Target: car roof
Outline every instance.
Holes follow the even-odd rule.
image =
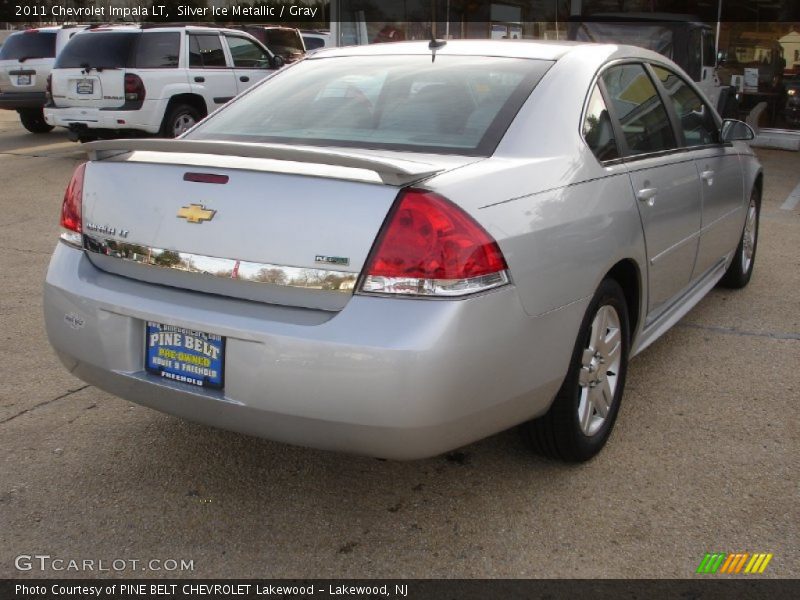
[[[606,55],[613,53],[618,56],[623,55],[648,59],[656,55],[644,49],[632,46],[613,44],[599,44],[569,41],[525,40],[452,40],[436,50],[436,55],[473,56],[486,56],[533,59],[556,61],[580,48],[591,46],[604,49]],[[399,42],[321,49],[308,58],[314,60],[322,58],[352,56],[428,55],[432,53],[428,41],[415,41],[411,42]]]

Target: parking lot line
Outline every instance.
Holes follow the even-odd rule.
[[[800,201],[800,182],[789,195],[780,208],[783,210],[794,210]]]
[[[80,145],[73,142],[57,142],[59,143],[47,144],[38,146],[26,147],[22,149],[11,151],[2,151],[2,154],[8,154],[20,156],[35,156],[50,151],[71,150],[80,151]]]

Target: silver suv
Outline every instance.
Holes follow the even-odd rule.
[[[51,27],[23,30],[10,35],[0,49],[0,109],[16,110],[24,127],[32,133],[47,133],[54,128],[47,124],[43,116],[43,108],[46,102],[46,90],[47,80],[58,53],[76,33],[82,30],[86,26],[72,26],[68,27]]]

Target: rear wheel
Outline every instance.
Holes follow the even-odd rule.
[[[193,106],[186,104],[176,104],[168,110],[162,128],[162,136],[169,138],[175,138],[182,134],[197,123],[201,118],[199,111]]]
[[[572,462],[588,461],[601,450],[609,437],[618,413],[626,377],[630,338],[628,312],[623,290],[615,280],[607,279],[602,282],[590,303],[581,325],[566,378],[551,407],[545,415],[526,424],[529,438],[535,450],[546,456]]]
[[[42,108],[20,109],[19,111],[20,120],[22,124],[29,132],[39,134],[50,132],[54,127],[48,124],[45,120]]]
[[[752,275],[757,246],[760,205],[760,194],[755,187],[751,194],[743,231],[733,259],[720,283],[721,286],[736,289],[745,287],[749,282]]]

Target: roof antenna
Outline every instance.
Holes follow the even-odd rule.
[[[447,43],[447,41],[438,39],[435,38],[434,33],[433,23],[432,22],[431,31],[431,38],[428,46],[432,53],[432,63],[435,62],[436,51],[439,49],[444,47]]]

